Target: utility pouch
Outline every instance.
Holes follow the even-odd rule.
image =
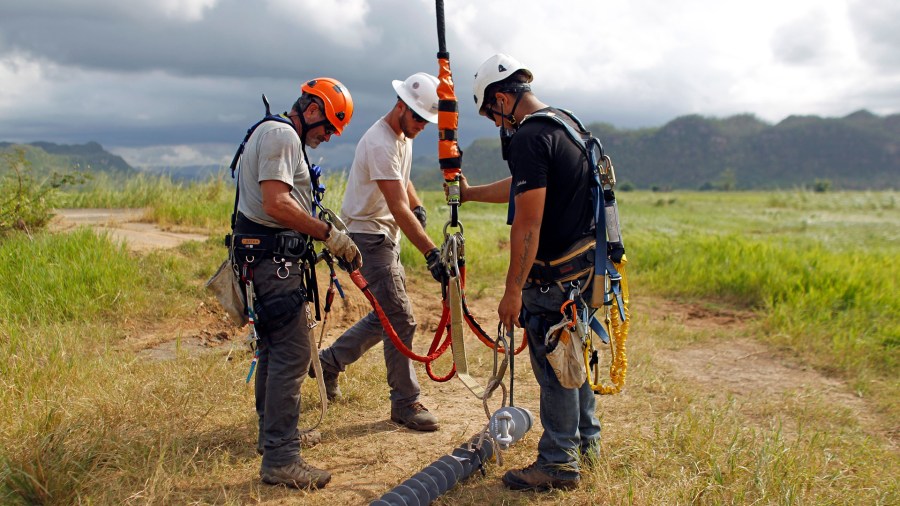
[[[308,250],[308,236],[295,231],[285,231],[274,235],[273,247],[272,252],[274,257],[281,257],[293,260],[304,258]]]
[[[229,258],[222,263],[216,272],[206,283],[206,288],[213,292],[219,302],[228,315],[230,320],[237,326],[241,327],[248,323],[248,318],[246,314],[244,295],[240,281],[233,268],[231,259]]]
[[[529,273],[528,282],[539,285],[546,285],[557,282],[565,282],[582,278],[590,272],[594,265],[594,251],[596,247],[595,237],[589,236],[578,241],[568,249],[559,257],[553,260],[546,262],[536,259]]]
[[[582,351],[583,344],[577,330],[579,323],[564,318],[561,322],[549,328],[545,336],[546,356],[561,386],[565,388],[579,388],[586,380]]]
[[[269,297],[264,300],[257,299],[254,305],[254,310],[256,317],[255,323],[259,330],[271,332],[281,329],[290,321],[292,317],[298,314],[303,303],[307,300],[306,295],[306,291],[302,286],[292,291],[281,295]]]
[[[236,263],[240,265],[245,263],[254,265],[264,258],[271,257],[275,241],[273,235],[249,234],[235,234],[232,239],[232,247]]]

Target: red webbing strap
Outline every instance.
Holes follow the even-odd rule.
[[[452,365],[450,370],[445,376],[438,376],[433,370],[432,363],[450,348],[452,338],[449,331],[450,313],[446,298],[443,302],[442,314],[434,337],[427,355],[418,355],[405,346],[394,329],[390,321],[368,287],[368,283],[359,271],[350,272],[350,278],[364,295],[371,305],[389,338],[397,349],[404,355],[411,359],[425,364],[426,372],[433,381],[440,382],[446,382],[453,378],[456,372],[456,365]],[[493,349],[495,345],[468,310],[467,305],[463,302],[464,313],[469,326],[484,344]],[[523,342],[514,353],[519,354],[527,344],[527,340],[523,338]],[[464,287],[465,277],[465,269],[461,268],[461,283]],[[442,342],[440,341],[446,331],[447,336]],[[499,351],[504,354],[506,350],[501,347]]]
[[[368,300],[379,319],[383,328],[393,343],[401,353],[413,360],[428,363],[436,359],[446,350],[449,345],[449,340],[435,352],[435,345],[433,344],[428,356],[422,356],[418,355],[405,346],[393,328],[391,323],[378,302],[368,288],[368,283],[358,270],[350,273],[350,278],[361,291]]]
[[[441,354],[447,350],[451,344],[452,338],[449,329],[450,313],[446,298],[443,302],[443,307],[441,319],[438,325],[432,345],[429,354],[436,353]],[[433,381],[440,382],[444,382],[448,381],[454,377],[456,373],[455,362],[446,376],[437,376],[432,369],[433,360],[425,363],[426,372]],[[434,350],[446,330],[447,337],[438,350]]]
[[[482,328],[479,323],[471,313],[467,305],[465,296],[463,291],[463,295],[461,298],[464,317],[470,328],[480,341],[491,349],[495,348],[495,343]],[[465,286],[466,272],[466,267],[461,265],[460,272],[461,287],[464,291]],[[522,342],[518,348],[514,352],[515,356],[522,352],[527,345],[527,338],[523,337]],[[506,354],[505,348],[499,347],[498,353]]]

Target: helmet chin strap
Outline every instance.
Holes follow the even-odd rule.
[[[297,116],[301,126],[302,134],[299,130],[297,132],[301,142],[301,148],[304,159],[308,166],[311,166],[306,149],[306,136],[314,129],[319,126],[329,124],[328,118],[309,124],[306,122],[303,112],[298,112]],[[289,116],[287,112],[283,113],[287,118]]]
[[[514,113],[521,98],[521,93],[517,93],[515,101],[509,114],[504,114],[504,108],[502,104],[498,115],[505,120],[509,124],[511,128],[506,128],[501,120],[500,130],[501,150],[502,159],[507,161],[509,152],[509,147],[512,138],[518,127],[517,121],[514,115]]]

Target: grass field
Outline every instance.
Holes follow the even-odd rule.
[[[635,315],[626,394],[603,399],[604,453],[576,493],[539,495],[497,491],[500,469],[490,467],[487,480],[474,479],[439,499],[441,504],[900,504],[900,458],[896,449],[900,388],[900,311],[896,285],[900,275],[900,211],[897,193],[632,193],[619,194],[633,300],[653,304],[669,300],[737,311],[747,316],[739,336],[773,346],[792,361],[843,383],[870,408],[874,421],[859,420],[823,393],[798,387],[783,394],[735,398],[686,379],[675,381],[659,355],[726,342],[735,336],[694,332],[663,318],[648,318],[654,307]],[[201,304],[214,304],[201,286],[224,256],[218,237],[226,230],[233,197],[227,180],[182,187],[165,180],[143,179],[122,191],[102,186],[66,197],[66,206],[149,207],[153,221],[208,232],[212,239],[138,257],[88,229],[62,235],[12,235],[0,241],[0,382],[0,504],[238,504],[264,502],[316,505],[315,494],[278,492],[247,483],[257,464],[250,436],[234,428],[253,427],[252,394],[242,385],[246,362],[176,350],[175,360],[139,359],[128,345],[134,337],[193,318]],[[470,297],[495,298],[508,262],[504,207],[466,203],[460,211],[466,234]],[[324,424],[338,426],[359,410],[377,410],[384,401],[383,366],[376,355],[347,374],[352,405],[334,405]],[[429,232],[440,242],[445,214],[441,194],[428,192]],[[403,260],[414,279],[426,275],[421,256],[404,243]],[[509,456],[507,466],[529,463],[531,450]],[[336,209],[342,182],[337,178],[326,204]],[[398,475],[415,473],[417,463]],[[878,434],[893,434],[894,444]]]

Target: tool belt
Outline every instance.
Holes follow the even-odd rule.
[[[274,258],[283,258],[289,261],[296,261],[307,258],[312,250],[308,236],[289,229],[269,227],[253,222],[241,213],[238,213],[234,234],[226,237],[226,245],[233,249],[235,261],[241,263],[257,264],[261,259]]]
[[[568,249],[558,258],[548,261],[535,260],[526,282],[537,285],[547,285],[575,280],[587,276],[594,266],[594,253],[596,242],[594,236],[587,236],[577,242]]]

